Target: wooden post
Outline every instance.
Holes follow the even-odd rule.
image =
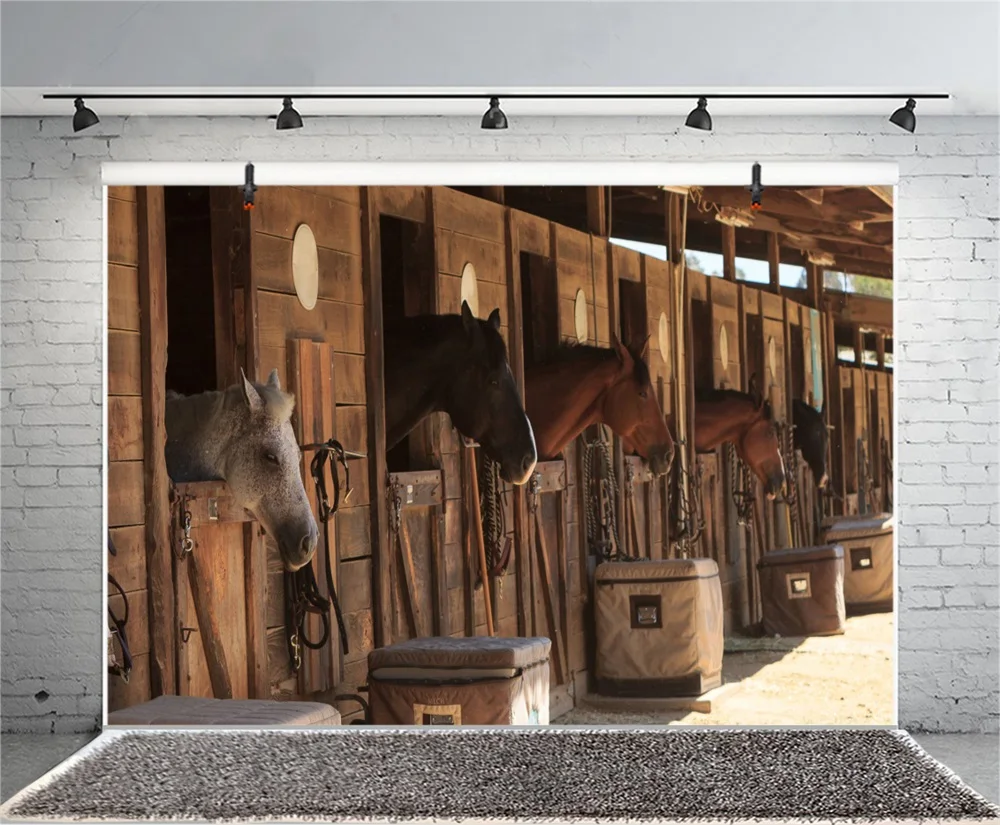
[[[152,696],[177,693],[176,668],[176,627],[170,530],[169,480],[164,453],[166,438],[165,415],[165,375],[167,359],[167,289],[165,203],[163,187],[138,187],[137,192],[138,240],[138,271],[141,329],[144,496],[146,509],[145,527],[150,645],[150,683]]]
[[[608,219],[606,189],[602,186],[590,186],[586,188],[587,206],[587,220],[588,232],[596,236],[606,238],[608,233]]]
[[[822,309],[822,296],[824,288],[824,270],[817,265],[807,261],[806,267],[807,275],[807,284],[808,302],[811,307],[820,310]]]
[[[504,204],[505,200],[504,191],[504,186],[483,186],[483,194],[485,198],[500,204]]]
[[[779,239],[776,232],[769,232],[767,238],[767,250],[769,269],[769,291],[780,295],[780,252]]]
[[[878,332],[875,337],[877,361],[878,370],[884,370],[885,366],[885,334],[882,332]]]
[[[514,214],[508,207],[505,218],[506,252],[506,265],[508,312],[509,356],[510,366],[523,403],[525,402],[524,376],[524,332],[522,310],[520,254],[520,243]],[[528,604],[530,561],[526,547],[526,504],[523,484],[512,487],[512,504],[514,527],[514,541],[518,636],[528,636],[528,617],[530,608]]]
[[[862,370],[864,367],[863,355],[864,351],[864,337],[862,332],[860,326],[855,324],[852,328],[853,343],[855,354],[855,367]]]
[[[735,262],[736,252],[736,230],[734,226],[727,224],[721,224],[722,238],[723,276],[725,280],[732,282],[736,282],[736,266]]]
[[[198,633],[201,640],[213,693],[216,699],[233,699],[233,690],[220,629],[211,602],[209,579],[202,567],[199,549],[197,545],[186,561],[192,598],[198,622]]]
[[[373,593],[377,601],[373,614],[373,640],[376,647],[384,647],[392,643],[392,593],[388,574],[392,555],[388,526],[387,499],[387,471],[385,451],[386,431],[384,400],[384,349],[382,304],[381,246],[377,189],[363,187],[361,191],[362,248],[365,253],[362,257],[363,291],[366,348],[365,368],[366,372],[371,534],[373,543],[372,558]]]

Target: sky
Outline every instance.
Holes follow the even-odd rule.
[[[736,257],[736,267],[746,272],[746,282],[766,284],[770,281],[768,262]],[[721,275],[723,268],[723,257],[719,254],[697,251],[688,251],[688,256],[698,261],[698,270],[708,275]],[[615,238],[610,238],[611,242],[663,260],[667,259],[665,246]],[[796,287],[804,271],[804,267],[788,264],[779,264],[779,282],[782,287]]]

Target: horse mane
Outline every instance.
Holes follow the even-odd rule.
[[[729,400],[742,400],[751,403],[755,403],[754,398],[748,393],[733,389],[695,387],[696,401],[701,401],[707,403],[720,403]],[[762,412],[765,419],[772,420],[773,412],[769,401],[764,401]]]
[[[555,364],[610,360],[617,357],[617,352],[613,349],[589,345],[570,340],[564,340],[559,343],[551,354],[540,361],[537,366],[549,366]],[[651,377],[648,365],[631,347],[626,345],[634,363],[633,376],[640,387],[651,383]]]
[[[211,390],[186,396],[169,389],[166,394],[166,402],[185,402],[177,409],[180,415],[193,421],[201,419],[207,410],[212,410],[214,415],[231,396],[241,396],[242,390],[239,384],[235,384],[223,390]],[[290,418],[294,409],[295,396],[269,384],[252,382],[265,405],[264,409],[270,417],[277,421],[282,422]]]
[[[452,312],[451,314],[427,314],[408,316],[395,319],[384,327],[386,336],[405,336],[410,339],[410,344],[436,337],[431,343],[439,343],[451,338],[465,335],[462,316]],[[507,361],[507,350],[502,336],[487,321],[477,318],[485,342],[488,360],[491,367],[498,368]]]

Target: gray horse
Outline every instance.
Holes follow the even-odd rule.
[[[165,420],[167,433],[165,456],[168,473],[175,483],[221,479],[227,483],[237,504],[251,512],[277,544],[284,567],[293,572],[310,562],[317,548],[318,530],[304,487],[301,470],[301,454],[290,420],[294,405],[294,396],[281,390],[276,370],[272,371],[265,384],[251,383],[241,371],[242,381],[223,391],[210,391],[188,397],[168,391]]]

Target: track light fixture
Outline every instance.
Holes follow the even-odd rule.
[[[283,100],[283,107],[276,120],[276,129],[281,130],[302,128],[303,124],[301,116],[293,107],[291,97],[285,97]]]
[[[912,133],[915,131],[915,116],[914,111],[916,102],[913,98],[909,98],[904,106],[896,110],[890,117],[890,122]]]
[[[243,208],[248,211],[254,209],[254,194],[258,188],[254,182],[254,168],[252,163],[248,162],[245,168],[245,183],[243,189],[243,193],[244,201]]]
[[[508,124],[506,116],[500,108],[498,97],[491,97],[489,108],[482,118],[481,129],[508,129]]]
[[[73,119],[73,129],[75,133],[99,123],[99,119],[95,113],[90,109],[86,107],[82,98],[78,97],[73,101],[76,109]]]
[[[751,209],[758,210],[762,209],[761,202],[761,195],[764,189],[761,183],[760,177],[761,169],[759,162],[755,162],[752,167],[752,183],[748,188],[751,194]]]
[[[712,128],[712,120],[707,108],[707,98],[700,96],[696,108],[691,111],[686,120],[685,125],[691,128],[710,131]]]

